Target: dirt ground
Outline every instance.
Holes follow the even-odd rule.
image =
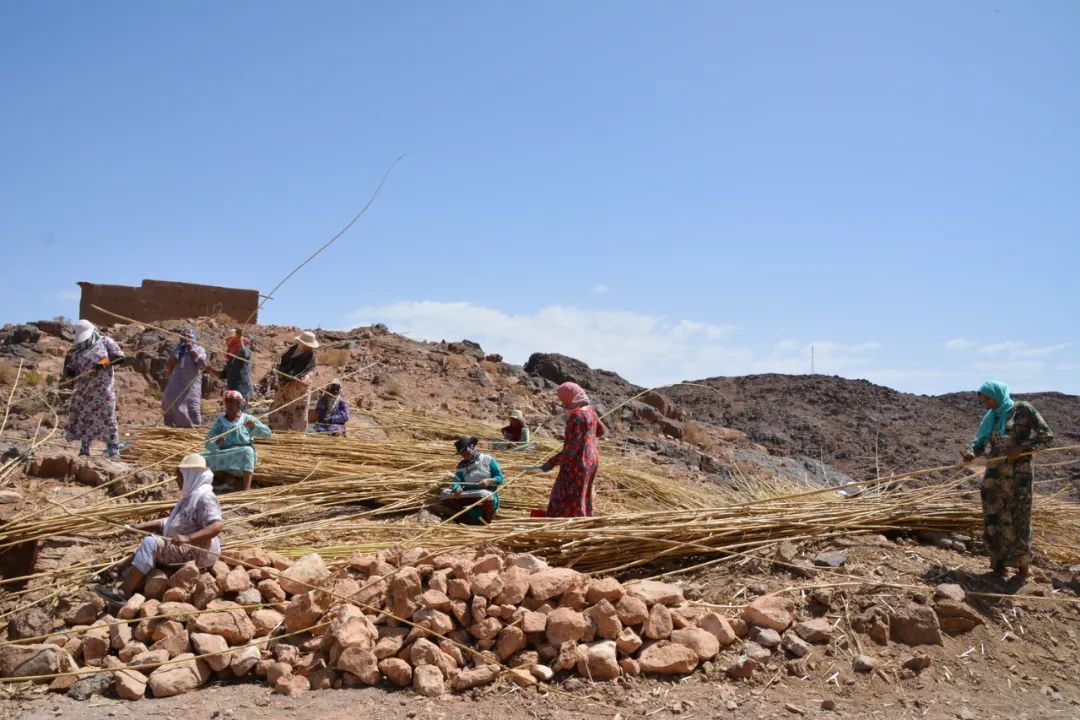
[[[843,552],[848,559],[839,570],[821,569],[813,578],[796,578],[764,559],[755,557],[681,578],[688,596],[734,613],[745,598],[797,586],[801,604],[815,589],[832,587],[833,603],[824,615],[847,629],[827,646],[814,648],[804,677],[791,677],[780,659],[771,660],[748,681],[732,680],[721,671],[737,651],[730,649],[689,676],[674,680],[643,678],[593,683],[573,676],[542,690],[522,689],[507,683],[432,700],[407,691],[378,688],[312,691],[297,697],[284,697],[257,683],[214,684],[197,692],[167,699],[146,699],[133,703],[96,696],[83,703],[27,684],[5,686],[0,718],[168,718],[172,720],[295,717],[316,712],[322,720],[348,720],[355,717],[419,720],[498,717],[504,720],[559,720],[573,718],[879,718],[1013,720],[1080,717],[1080,601],[1073,592],[1053,589],[1053,578],[1062,574],[1039,569],[1025,586],[1005,589],[1033,599],[985,597],[976,594],[1000,590],[985,575],[985,559],[974,552],[959,553],[917,543],[910,537],[886,538],[868,535],[799,548],[806,553],[828,550]],[[909,603],[942,582],[959,583],[969,594],[968,602],[980,612],[986,624],[956,637],[945,636],[943,646],[878,645],[865,635],[854,633],[843,621],[863,609]],[[915,677],[901,677],[901,663],[917,651],[930,657],[931,665]],[[867,674],[853,672],[851,658],[856,652],[876,658],[880,670]],[[853,578],[876,579],[881,585],[843,586]]]
[[[722,672],[736,655],[738,643],[688,676],[675,680],[636,678],[598,684],[573,677],[543,688],[526,690],[505,682],[467,693],[427,699],[410,692],[382,688],[323,690],[285,698],[259,682],[216,684],[179,697],[128,702],[96,695],[83,703],[29,684],[0,684],[0,718],[276,718],[316,714],[322,720],[372,716],[389,719],[486,718],[542,720],[569,718],[894,718],[1035,720],[1045,718],[1080,718],[1080,601],[1076,593],[1078,571],[1042,566],[1025,587],[997,588],[984,577],[986,562],[976,541],[964,553],[920,544],[908,537],[858,536],[834,544],[800,547],[804,555],[832,548],[848,555],[842,569],[816,571],[814,578],[795,577],[765,558],[746,558],[682,577],[687,597],[733,615],[753,596],[792,588],[804,617],[815,590],[830,589],[834,599],[823,614],[844,630],[826,647],[815,647],[803,676],[790,675],[779,652],[748,680],[732,680]],[[716,424],[716,446],[744,447],[757,442],[776,455],[807,453],[860,476],[882,472],[922,468],[948,456],[978,418],[958,397],[920,398],[844,379],[785,378],[763,388],[755,379],[724,379],[725,403],[687,388],[669,393],[689,416]],[[559,414],[551,408],[552,383],[464,343],[419,343],[372,328],[322,335],[336,364],[319,367],[317,384],[341,375],[359,413],[384,408],[423,408],[450,415],[496,422],[512,407],[523,409],[533,422],[547,422],[540,434],[557,434]],[[851,629],[851,616],[875,608],[923,602],[939,582],[960,584],[985,624],[936,646],[880,645]],[[160,423],[160,383],[151,360],[166,354],[171,341],[133,327],[116,332],[131,357],[143,353],[143,372],[126,367],[118,375],[122,425],[127,429]],[[43,548],[38,568],[53,568],[83,560],[103,546],[90,537],[54,537]],[[3,440],[16,444],[35,435],[38,421],[49,414],[31,400],[35,390],[20,394]],[[296,328],[253,328],[257,350],[256,382],[297,332]],[[1047,397],[1036,400],[1065,442],[1076,437],[1077,397]],[[47,336],[33,346],[15,348],[42,374],[58,375],[66,343]],[[19,476],[11,487],[30,498],[60,501],[85,491],[84,486]],[[208,349],[222,346],[227,324],[200,325]],[[917,675],[903,673],[902,664],[915,652],[926,652],[932,664]],[[854,672],[852,658],[859,653],[873,657],[879,669],[866,674]],[[977,594],[1004,590],[1034,599],[997,598]],[[925,423],[929,416],[935,427],[952,428],[946,438]],[[1066,482],[1076,470],[1067,463],[1059,468]],[[884,424],[893,429],[893,438],[874,430]],[[650,429],[654,442],[674,442]],[[721,425],[739,428],[748,434],[723,431]],[[216,406],[207,394],[208,413]]]

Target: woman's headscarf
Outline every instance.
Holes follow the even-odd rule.
[[[565,410],[570,410],[590,403],[589,399],[585,391],[578,384],[571,382],[565,382],[557,388],[557,395]]]
[[[200,499],[206,494],[212,494],[213,471],[203,468],[180,468],[183,479],[182,497],[172,509],[163,526],[163,534],[168,538],[171,534],[171,530],[176,526],[182,524],[188,524],[198,505]]]
[[[197,337],[197,331],[193,328],[190,327],[185,329],[180,333],[181,339],[178,343],[175,351],[175,355],[178,360],[183,358],[189,349],[188,345],[184,342],[183,338],[187,338],[193,345]]]
[[[473,449],[477,446],[479,441],[478,438],[474,437],[461,436],[456,440],[454,444],[456,452],[460,454],[462,452],[466,449]]]
[[[223,400],[227,401],[232,400],[239,402],[241,409],[245,406],[245,402],[242,394],[235,390],[226,390],[223,395]]]
[[[980,386],[978,393],[992,399],[997,402],[998,406],[986,412],[978,429],[975,440],[975,445],[984,445],[996,431],[998,435],[1003,435],[1008,418],[1014,404],[1006,384],[994,381],[986,381]]]
[[[75,341],[72,348],[73,351],[80,351],[93,346],[100,341],[100,335],[95,325],[86,320],[80,320],[74,325],[75,333]],[[85,338],[79,342],[79,337]]]

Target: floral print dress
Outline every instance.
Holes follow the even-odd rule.
[[[547,511],[547,517],[591,517],[593,513],[593,485],[599,464],[597,441],[604,433],[604,428],[591,405],[584,405],[573,410],[568,416],[565,428],[563,449],[545,464],[547,468],[559,466],[560,470],[552,490]]]
[[[119,442],[117,411],[117,402],[114,385],[114,369],[110,366],[101,366],[102,361],[113,361],[125,357],[120,346],[108,336],[97,336],[84,346],[73,348],[65,361],[65,377],[75,378],[75,389],[70,401],[66,437],[70,441],[77,440],[81,442],[80,454],[88,455],[91,441],[97,440],[105,442],[107,455],[118,454]]]

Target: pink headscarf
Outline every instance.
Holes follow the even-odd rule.
[[[568,410],[584,404],[589,404],[589,399],[585,391],[577,384],[573,382],[565,382],[557,388],[557,395],[559,399],[563,404],[563,408]]]
[[[238,391],[234,390],[226,390],[223,396],[223,400],[234,400],[240,402],[242,406],[244,402],[243,397]]]

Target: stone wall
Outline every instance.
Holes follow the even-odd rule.
[[[257,290],[238,289],[169,281],[144,280],[140,287],[95,284],[88,282],[78,282],[81,288],[80,317],[99,325],[110,325],[121,321],[112,316],[94,309],[94,305],[134,320],[150,322],[209,316],[224,313],[241,322],[256,323],[259,295]]]

